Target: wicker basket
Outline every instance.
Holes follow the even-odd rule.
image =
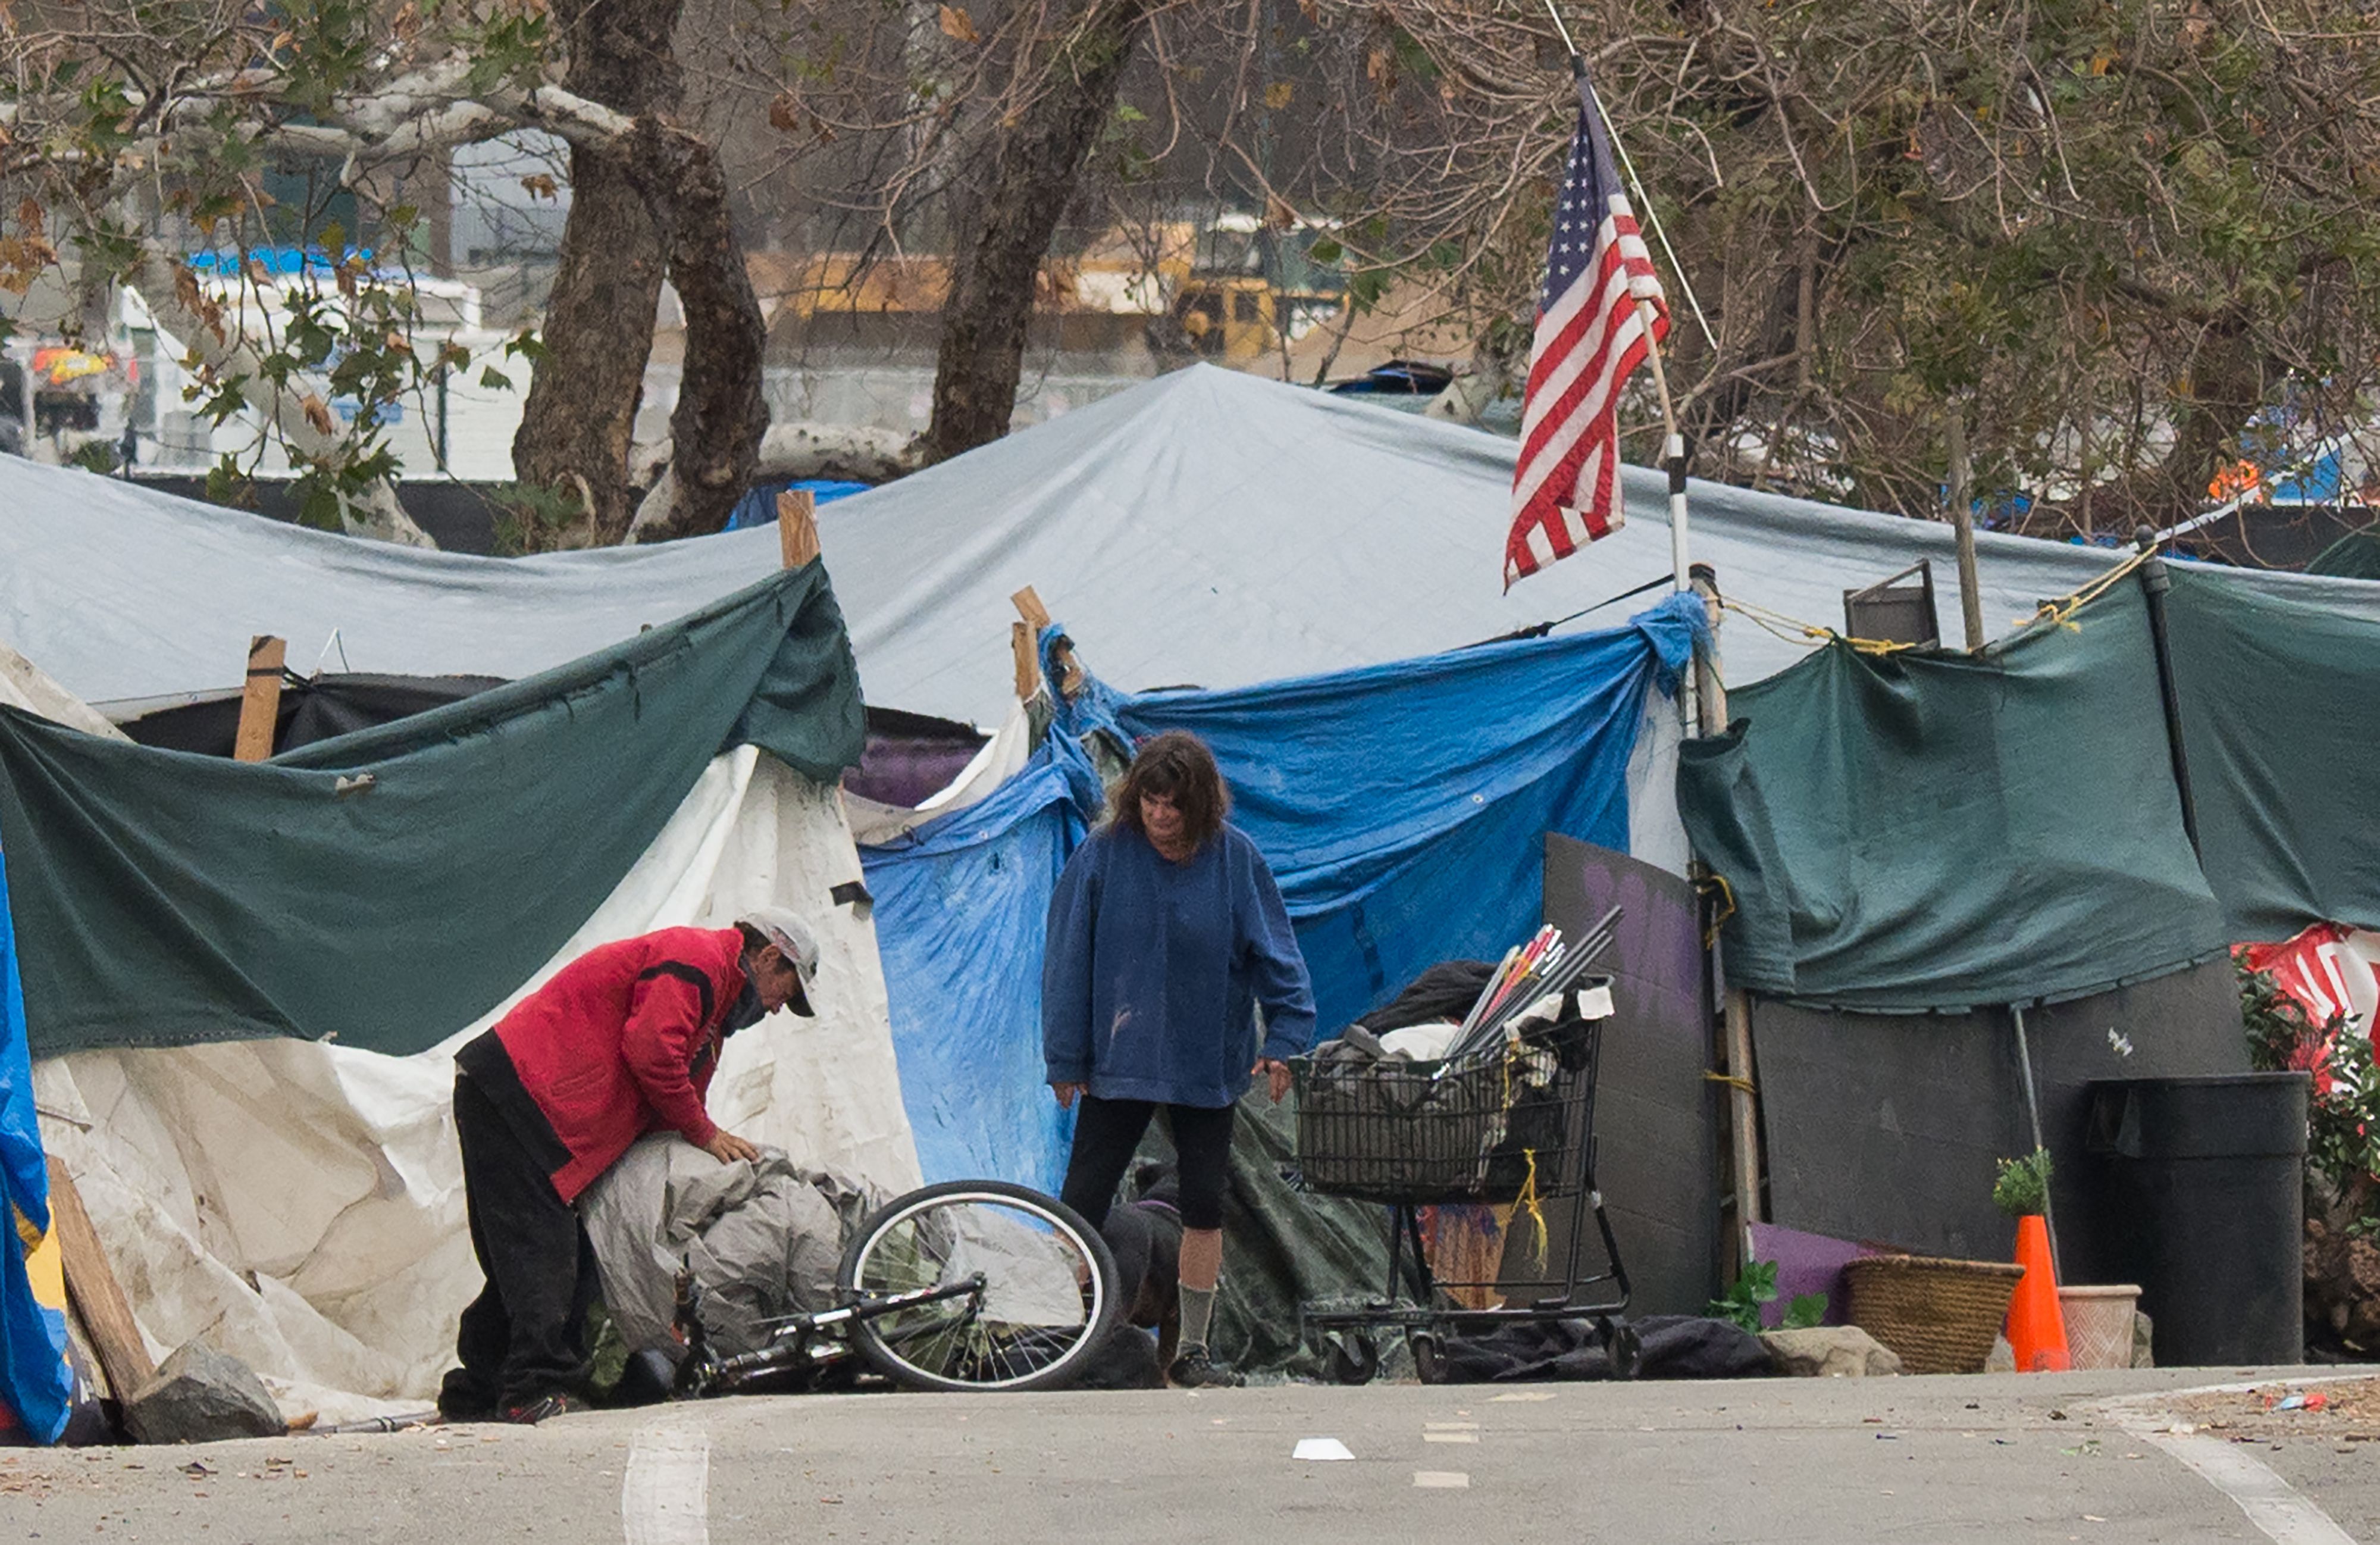
[[[1899,1356],[1909,1374],[1980,1372],[1984,1369],[2023,1268],[2011,1264],[1899,1255],[1857,1258],[1846,1266],[1850,1320]]]

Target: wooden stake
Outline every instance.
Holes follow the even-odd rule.
[[[1041,630],[1049,627],[1052,619],[1033,587],[1028,585],[1013,594],[1012,601],[1037,642]],[[1054,651],[1054,659],[1060,668],[1059,691],[1069,700],[1079,692],[1086,679],[1086,673],[1075,659],[1070,643],[1061,642]],[[1021,686],[1024,677],[1020,667],[1019,681]]]
[[[277,729],[277,716],[285,657],[285,640],[274,636],[254,636],[249,651],[240,714],[236,736],[235,758],[242,761],[261,761],[273,755]]]
[[[1765,1220],[1760,1198],[1760,1138],[1749,996],[1742,989],[1726,987],[1722,980],[1724,1069],[1730,1090],[1731,1184],[1737,1225],[1731,1242],[1738,1254],[1738,1268],[1755,1259],[1750,1237],[1750,1224]],[[1701,732],[1707,736],[1723,732],[1728,723],[1728,707],[1716,644],[1722,614],[1715,577],[1706,566],[1693,573],[1692,588],[1705,602],[1715,644],[1709,652],[1697,651],[1696,665]]]
[[[808,489],[790,489],[779,493],[775,501],[783,568],[798,568],[820,557],[820,547],[816,526],[814,494]]]
[[[115,1398],[128,1401],[153,1377],[156,1369],[120,1283],[110,1268],[105,1252],[71,1177],[58,1158],[48,1159],[52,1218],[59,1246],[69,1301],[87,1332]]]
[[[1041,689],[1041,679],[1035,644],[1035,631],[1028,623],[1020,620],[1011,625],[1015,693],[1019,702],[1028,701]]]
[[[1981,650],[1985,642],[1972,506],[1971,472],[1965,432],[1963,404],[1954,398],[1947,409],[1945,428],[1949,466],[1949,493],[1961,598],[1965,647],[1970,653]]]

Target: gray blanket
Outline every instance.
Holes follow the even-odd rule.
[[[689,1266],[702,1293],[704,1328],[719,1353],[732,1356],[764,1344],[772,1320],[832,1308],[844,1241],[886,1197],[837,1171],[799,1167],[779,1150],[764,1150],[757,1161],[722,1163],[670,1132],[642,1138],[582,1196],[578,1206],[598,1261],[604,1303],[630,1352],[657,1348],[674,1360],[683,1352],[672,1334],[676,1273]]]

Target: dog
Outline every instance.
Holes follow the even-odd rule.
[[[1124,1307],[1123,1323],[1094,1355],[1075,1387],[1092,1389],[1146,1389],[1165,1387],[1165,1371],[1176,1355],[1179,1339],[1179,1260],[1184,1230],[1178,1211],[1178,1188],[1172,1164],[1152,1162],[1139,1165],[1130,1185],[1135,1199],[1112,1207],[1101,1231],[1118,1267],[1118,1294]]]

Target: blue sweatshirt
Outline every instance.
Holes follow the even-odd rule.
[[[1074,854],[1058,882],[1049,914],[1042,994],[1045,1059],[1050,1083],[1086,1083],[1096,1097],[1215,1108],[1231,1105],[1246,1090],[1259,1052],[1254,1005],[1266,1012],[1262,1056],[1283,1060],[1306,1049],[1316,1028],[1311,981],[1273,875],[1251,839],[1229,824],[1182,864],[1166,860],[1137,831],[1111,825],[1096,833]]]

